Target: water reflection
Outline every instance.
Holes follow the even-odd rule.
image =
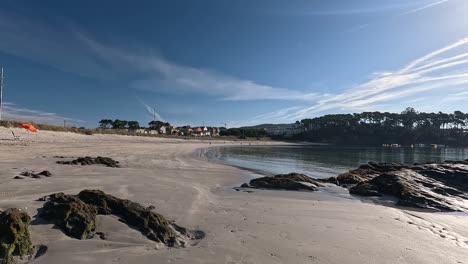
[[[464,149],[446,148],[395,148],[373,147],[348,147],[326,146],[238,146],[234,147],[223,147],[211,149],[207,155],[211,158],[216,159],[228,164],[265,172],[275,174],[279,173],[300,172],[317,178],[334,176],[347,171],[369,161],[384,162],[393,162],[410,163],[431,161],[454,160],[468,159],[468,150]]]

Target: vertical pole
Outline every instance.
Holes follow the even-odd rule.
[[[153,109],[153,127],[156,131],[156,122],[155,124],[156,118],[156,112],[154,107]]]
[[[0,74],[0,122],[2,119],[2,111],[3,103],[2,99],[3,100],[2,96],[3,90],[3,67],[1,67]]]

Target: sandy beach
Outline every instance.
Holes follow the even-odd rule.
[[[15,207],[25,209],[35,220],[37,211],[44,203],[35,199],[56,192],[75,194],[84,189],[99,189],[120,198],[130,199],[145,206],[153,205],[156,212],[184,227],[205,231],[206,237],[196,244],[181,248],[162,248],[111,216],[98,216],[98,230],[107,234],[107,240],[98,239],[78,240],[67,236],[51,224],[32,224],[32,236],[34,244],[47,246],[46,253],[31,263],[205,263],[376,263],[468,263],[468,216],[459,214],[417,212],[382,206],[348,197],[342,197],[321,191],[310,193],[303,192],[255,190],[251,192],[237,191],[231,188],[248,180],[248,174],[240,169],[208,161],[196,156],[198,150],[218,145],[240,144],[240,142],[206,141],[108,135],[87,135],[42,131],[37,134],[1,127],[0,132],[0,210]],[[66,160],[74,157],[99,155],[110,157],[121,162],[122,168],[109,168],[102,166],[75,166],[56,164],[57,160]],[[25,170],[48,170],[54,175],[48,178],[16,180],[12,178]],[[22,137],[22,141],[12,141],[11,129]]]

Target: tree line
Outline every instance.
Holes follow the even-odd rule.
[[[442,144],[458,146],[468,146],[468,113],[464,113],[459,111],[449,114],[441,112],[435,113],[429,113],[419,112],[410,107],[400,113],[378,112],[367,112],[351,114],[336,114],[304,119],[297,123],[303,126],[304,132],[294,136],[295,139],[322,142],[353,144],[390,144],[394,143],[399,144]]]
[[[221,129],[220,134],[222,136],[234,136],[242,138],[250,137],[254,137],[259,138],[267,136],[267,132],[263,129],[245,128],[234,128],[224,129],[225,128]]]
[[[103,119],[99,121],[99,127],[103,129],[138,129],[143,128],[145,127],[141,127],[138,121],[130,121],[117,119],[113,120],[109,119]],[[169,126],[171,125],[167,122],[159,121],[152,121],[148,123],[149,128],[158,129],[163,126]]]

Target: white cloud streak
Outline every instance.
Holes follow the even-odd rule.
[[[435,2],[422,6],[420,6],[416,8],[410,10],[393,16],[394,17],[399,17],[401,16],[413,14],[435,6],[441,4],[448,2],[450,0],[442,0],[440,1]],[[347,33],[353,33],[359,31],[379,22],[381,22],[385,19],[380,18],[382,19],[378,19],[372,23],[369,22],[357,25],[350,28],[351,29],[346,30]],[[409,8],[409,5],[405,6]]]
[[[432,7],[437,5],[442,4],[449,1],[450,0],[443,0],[435,2],[432,3],[418,8],[405,12],[404,15],[418,12]]]
[[[165,122],[165,120],[156,110],[156,109],[150,106],[142,101],[141,102],[141,103],[144,107],[149,115],[150,115],[151,119],[155,119],[154,118],[158,121],[162,121]]]
[[[317,93],[310,93],[262,84],[260,84],[254,81],[236,78],[213,70],[193,67],[179,64],[169,61],[160,56],[145,56],[122,50],[106,46],[84,35],[80,35],[80,39],[103,60],[112,65],[126,65],[145,77],[131,81],[131,86],[135,88],[162,93],[181,95],[185,94],[210,96],[224,100],[233,101],[264,100],[287,100],[310,101],[317,99]]]
[[[457,49],[466,48],[468,41],[468,37],[414,60],[399,70],[382,74],[378,74],[371,80],[338,94],[319,100],[314,104],[309,107],[299,110],[294,113],[287,116],[284,118],[295,119],[304,118],[321,112],[328,111],[346,110],[349,111],[363,109],[375,109],[376,104],[390,104],[397,101],[399,106],[407,98],[413,96],[433,94],[445,90],[458,89],[462,86],[468,84],[468,60],[462,59],[467,56],[465,52],[461,52]],[[457,51],[460,53],[454,56],[444,57],[441,56]],[[446,98],[456,96],[455,94],[445,94]]]
[[[419,106],[426,107],[427,103],[435,102],[439,105],[443,103],[466,100],[468,96],[468,88],[464,87],[468,82],[468,60],[464,59],[468,56],[466,51],[468,44],[468,37],[436,50],[410,62],[399,70],[394,71],[376,72],[370,80],[337,94],[322,94],[318,100],[308,107],[282,109],[243,121],[238,121],[239,124],[250,124],[257,120],[262,120],[262,123],[271,123],[271,120],[287,122],[313,117],[321,114],[341,112],[379,111],[401,111],[403,106]],[[459,109],[464,111],[468,109]],[[429,105],[429,109],[433,110]]]
[[[258,115],[249,119],[240,121],[233,121],[231,120],[228,124],[229,127],[233,127],[250,126],[261,124],[271,124],[272,122],[279,123],[285,122],[289,122],[289,121],[286,117],[290,114],[300,109],[300,107],[287,107],[289,108],[285,108],[274,111],[269,113]]]
[[[61,125],[65,120],[70,125],[77,125],[75,124],[84,122],[85,121],[70,118],[62,116],[58,114],[49,112],[22,107],[10,102],[4,102],[2,109],[2,119],[7,120],[14,120],[28,122],[32,122],[46,124]]]

